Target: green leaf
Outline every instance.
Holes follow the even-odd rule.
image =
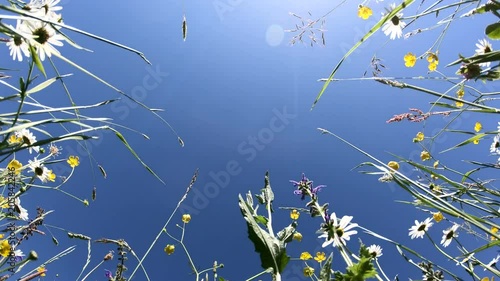
[[[29,45],[29,48],[31,56],[33,59],[33,61],[37,67],[44,76],[46,79],[47,77],[47,76],[44,69],[43,65],[40,60],[38,55],[35,49],[32,45]]]
[[[331,275],[331,266],[333,258],[333,253],[330,253],[330,254],[322,268],[321,268],[318,281],[330,281]]]
[[[499,40],[500,38],[500,23],[496,22],[498,23],[491,24],[486,27],[485,32],[485,33],[490,39],[495,40]]]
[[[286,227],[282,230],[277,233],[277,238],[281,241],[288,243],[292,241],[294,233],[295,233],[297,223],[296,222],[292,222],[289,226]]]
[[[57,80],[63,77],[66,77],[71,75],[65,75],[58,77],[54,77],[50,79],[48,79],[34,87],[30,90],[26,91],[26,95],[29,95],[35,93],[44,89],[49,86]]]
[[[325,82],[322,88],[316,98],[310,110],[312,110],[321,97],[332,80],[334,76],[344,61],[363,43],[370,37],[379,29],[383,26],[384,23],[390,20],[402,10],[412,3],[415,0],[406,0],[398,6],[385,16],[366,33],[340,60],[331,73],[329,77]]]
[[[469,171],[464,174],[462,178],[461,183],[464,183],[467,178],[469,178],[470,175],[475,172],[481,169],[482,168],[476,168],[474,169]]]
[[[479,140],[488,134],[481,133],[479,134],[477,134],[466,140],[450,148],[440,152],[441,153],[447,152],[449,151],[465,145],[472,143],[476,140]]]
[[[244,200],[240,193],[239,195],[239,206],[243,216],[247,223],[248,233],[248,238],[254,243],[255,251],[259,253],[262,268],[266,269],[271,268],[274,270],[274,274],[282,273],[288,263],[290,258],[286,253],[285,243],[272,235],[264,229],[260,227],[255,215],[256,211],[251,204]],[[268,205],[269,206],[272,196],[271,197],[272,191],[269,182],[269,175],[267,171],[265,179],[266,186],[262,191],[262,196]]]

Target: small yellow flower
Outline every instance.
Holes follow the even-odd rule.
[[[435,161],[433,165],[433,166],[435,170],[437,168],[439,164],[439,160]]]
[[[479,144],[479,139],[474,139],[473,142],[473,144],[477,144],[475,145]]]
[[[388,164],[389,167],[395,170],[398,170],[399,168],[399,163],[394,161],[390,161]]]
[[[405,66],[410,68],[414,66],[416,62],[416,56],[410,52],[404,56]]]
[[[296,220],[299,218],[300,214],[296,209],[295,209],[291,211],[290,215],[291,219]]]
[[[168,244],[164,249],[164,251],[168,254],[166,255],[170,255],[173,254],[175,250],[175,246],[173,245]]]
[[[51,169],[50,171],[49,169],[47,179],[50,181],[54,182],[56,178],[56,176]]]
[[[83,203],[85,206],[89,206],[89,202],[86,198],[84,201],[83,199]]]
[[[19,175],[21,171],[22,165],[18,160],[12,159],[7,166],[7,169],[10,171],[14,171],[15,175]]]
[[[43,272],[39,275],[43,277],[47,276],[46,275],[45,273],[46,271],[45,267],[41,266],[43,267],[38,267],[37,270],[37,272]]]
[[[312,255],[308,252],[302,252],[300,256],[300,260],[308,260],[312,258]]]
[[[369,7],[361,5],[359,5],[358,8],[358,17],[359,17],[365,20],[369,18],[373,13],[372,11]]]
[[[436,222],[438,223],[442,220],[443,220],[444,217],[442,213],[440,212],[435,212],[437,213],[433,213],[433,217]]]
[[[462,87],[458,89],[456,93],[457,97],[457,98],[462,99],[464,96],[464,91]]]
[[[429,63],[428,67],[429,71],[434,72],[432,71],[436,71],[438,63],[436,62],[432,62],[430,63]]]
[[[11,247],[8,241],[9,240],[2,240],[0,243],[0,255],[4,257],[10,256],[9,255],[11,251]]]
[[[425,161],[430,159],[431,157],[430,158],[430,153],[427,151],[422,151],[420,156],[422,161]]]
[[[455,102],[455,106],[459,108],[463,107],[464,103],[463,105],[463,102],[457,101]]]
[[[304,276],[309,277],[311,277],[314,273],[314,268],[308,266],[304,268],[303,271]]]
[[[413,140],[413,142],[420,142],[424,140],[424,134],[422,132],[418,132],[416,136]]]
[[[438,53],[434,53],[430,52],[431,53],[428,53],[427,61],[430,63],[428,64],[432,63],[436,63],[436,66],[439,62],[439,60],[437,54]]]
[[[12,134],[12,136],[11,134],[8,140],[9,143],[12,144],[22,143],[23,140],[22,137],[17,137],[16,134]]]
[[[439,179],[436,175],[432,174],[431,175],[432,180],[438,180]]]
[[[182,217],[182,221],[187,224],[188,223],[190,222],[191,218],[190,214],[183,214]]]
[[[80,164],[79,159],[79,157],[77,156],[72,156],[74,155],[70,156],[69,157],[67,161],[67,162],[72,168],[76,167]]]
[[[475,131],[478,132],[482,129],[482,124],[480,122],[476,122],[474,128]]]
[[[314,256],[314,260],[318,261],[316,262],[321,262],[325,260],[326,260],[326,256],[324,252],[317,252],[315,258]]]
[[[293,239],[299,241],[297,242],[301,242],[301,241],[303,237],[301,233],[297,232],[296,231],[293,235]]]
[[[494,227],[492,227],[491,230],[491,232],[495,234],[498,233],[498,228]],[[492,236],[491,235],[491,240],[496,240],[496,237]]]
[[[4,236],[4,234],[0,234],[0,238],[1,240]]]

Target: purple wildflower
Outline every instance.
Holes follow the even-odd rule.
[[[107,279],[108,277],[108,280],[111,280],[113,277],[111,271],[105,269],[105,275]]]

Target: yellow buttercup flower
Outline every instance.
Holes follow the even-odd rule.
[[[295,210],[295,209],[291,211],[290,214],[291,219],[296,220],[299,218],[300,214],[297,210]]]
[[[439,164],[439,160],[438,160],[434,162],[433,167],[435,170],[437,168]]]
[[[299,241],[297,242],[301,242],[301,241],[303,237],[301,233],[297,232],[296,231],[293,235],[293,239]]]
[[[302,252],[300,256],[300,260],[308,260],[312,258],[312,255],[308,252]]]
[[[457,97],[457,98],[462,99],[464,96],[464,91],[462,87],[458,89],[456,93]]]
[[[183,222],[187,224],[188,223],[190,222],[191,218],[190,214],[183,214],[182,219]]]
[[[7,168],[10,171],[14,171],[15,175],[19,175],[21,171],[22,165],[18,160],[13,159],[8,163]]]
[[[495,234],[499,232],[498,231],[499,229],[495,227],[492,227],[491,230],[491,232]],[[491,240],[496,240],[496,237],[492,236],[491,235]]]
[[[424,140],[424,134],[422,132],[418,132],[416,136],[413,140],[413,142],[420,142]]]
[[[473,144],[477,144],[475,145],[479,144],[479,139],[474,139],[473,142]]]
[[[52,170],[49,170],[47,178],[48,180],[54,182],[56,178],[56,176],[53,172]]]
[[[174,253],[175,249],[175,246],[173,245],[168,244],[164,249],[164,250],[167,254],[168,255],[172,255],[170,254]]]
[[[428,67],[429,71],[434,72],[432,71],[436,71],[438,63],[436,62],[432,62],[430,63],[429,63]]]
[[[435,212],[437,213],[433,213],[433,217],[435,221],[439,223],[444,217],[442,213],[440,212]]]
[[[436,63],[436,66],[439,62],[439,60],[437,54],[438,53],[433,53],[431,51],[428,55],[427,60],[429,63]]]
[[[475,131],[478,132],[482,129],[482,124],[480,122],[476,122],[474,128]]]
[[[369,7],[361,5],[359,5],[358,8],[358,17],[359,17],[365,20],[369,18],[373,13],[372,11]]]
[[[10,256],[9,255],[11,251],[11,246],[8,241],[9,240],[2,240],[0,243],[0,255],[4,257]]]
[[[304,268],[303,271],[304,276],[309,277],[311,277],[314,273],[314,268],[308,266]]]
[[[39,275],[43,277],[47,276],[46,275],[45,273],[46,271],[45,267],[41,266],[43,267],[38,267],[37,270],[37,272],[43,272]]]
[[[415,64],[417,59],[415,55],[410,52],[404,56],[405,67],[413,67]]]
[[[399,168],[399,163],[398,163],[394,161],[390,161],[388,164],[389,167],[395,170],[398,170]]]
[[[321,262],[325,260],[326,260],[326,256],[324,252],[317,252],[315,258],[314,256],[314,260],[318,261],[316,262]]]
[[[17,135],[15,134],[11,134],[8,140],[9,143],[12,144],[22,143],[23,140],[22,137],[15,136]]]
[[[67,162],[72,168],[76,167],[80,164],[79,159],[79,157],[77,156],[72,156],[74,155],[70,156],[69,157],[67,161]]]
[[[430,154],[428,151],[422,151],[420,156],[422,161],[425,161],[431,159]]]
[[[2,208],[9,208],[9,204],[7,198],[6,198],[2,196],[0,196],[0,203],[5,201],[5,203],[1,205],[0,206]],[[0,239],[3,238],[3,234],[1,234]]]
[[[460,108],[463,107],[464,103],[463,105],[463,102],[457,101],[455,103],[456,107]]]

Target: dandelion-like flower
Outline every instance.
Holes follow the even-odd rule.
[[[312,255],[308,252],[302,252],[300,256],[300,260],[308,260],[312,258]]]
[[[419,221],[415,220],[415,225],[410,228],[409,236],[411,236],[411,239],[418,238],[423,238],[425,232],[434,224],[431,222],[432,218],[427,218],[426,220],[422,222],[417,222]]]
[[[314,256],[314,260],[320,263],[325,260],[326,260],[326,254],[323,252],[317,252],[315,258]]]
[[[438,223],[442,220],[443,220],[444,217],[442,213],[440,212],[435,212],[437,213],[433,213],[433,219]]]
[[[74,168],[78,166],[80,162],[79,163],[79,158],[78,156],[74,156],[72,155],[68,157],[67,162],[72,168]]]
[[[424,140],[424,133],[420,132],[418,132],[416,136],[413,140],[413,142],[420,142]]]
[[[175,246],[170,244],[169,244],[164,248],[165,254],[166,252],[168,256],[169,255],[173,254],[175,250]]]
[[[11,251],[11,246],[8,241],[9,240],[2,240],[0,243],[0,255],[4,257],[10,256],[9,255]]]
[[[460,225],[455,224],[450,228],[448,229],[443,231],[443,237],[442,235],[441,245],[443,245],[443,247],[447,247],[451,242],[454,237],[458,237],[458,235],[456,232],[459,226]]]
[[[430,153],[427,151],[422,151],[420,157],[422,161],[425,161],[431,159]]]
[[[373,13],[372,11],[369,7],[361,5],[359,5],[358,8],[358,17],[359,17],[365,20],[369,18]]]
[[[428,55],[427,60],[429,64],[428,67],[429,71],[431,71],[431,72],[436,70],[439,63],[439,59],[437,55],[437,53],[432,53],[431,51]]]
[[[402,30],[406,25],[401,19],[403,15],[402,13],[398,13],[384,23],[382,30],[386,36],[390,36],[391,41],[397,38],[395,37],[399,38],[403,35]],[[395,3],[391,4],[390,8],[384,16],[388,14],[397,7],[393,4]]]
[[[367,249],[370,254],[373,258],[377,258],[381,256],[382,256],[382,248],[378,245],[372,244],[374,245],[369,246]]]
[[[350,223],[353,218],[352,216],[343,216],[338,222],[335,212],[333,212],[329,219],[323,225],[319,232],[323,233],[317,238],[325,238],[325,242],[323,242],[322,247],[325,247],[333,243],[333,245],[339,247],[346,244],[346,240],[349,241],[351,235],[357,234],[357,230],[351,230],[359,225],[356,223]]]
[[[188,223],[190,222],[191,218],[190,214],[183,214],[182,217],[182,221],[187,224]]]
[[[290,214],[290,218],[294,220],[297,220],[299,218],[300,214],[296,209],[295,209],[291,211]]]
[[[414,66],[416,62],[417,59],[415,55],[410,52],[404,56],[404,58],[405,66],[410,68]]]
[[[314,271],[314,268],[308,266],[304,268],[303,271],[304,276],[309,277],[311,277],[314,273],[315,269]]]
[[[301,233],[299,232],[295,232],[293,235],[293,239],[299,242],[301,242],[301,241],[303,237]]]

